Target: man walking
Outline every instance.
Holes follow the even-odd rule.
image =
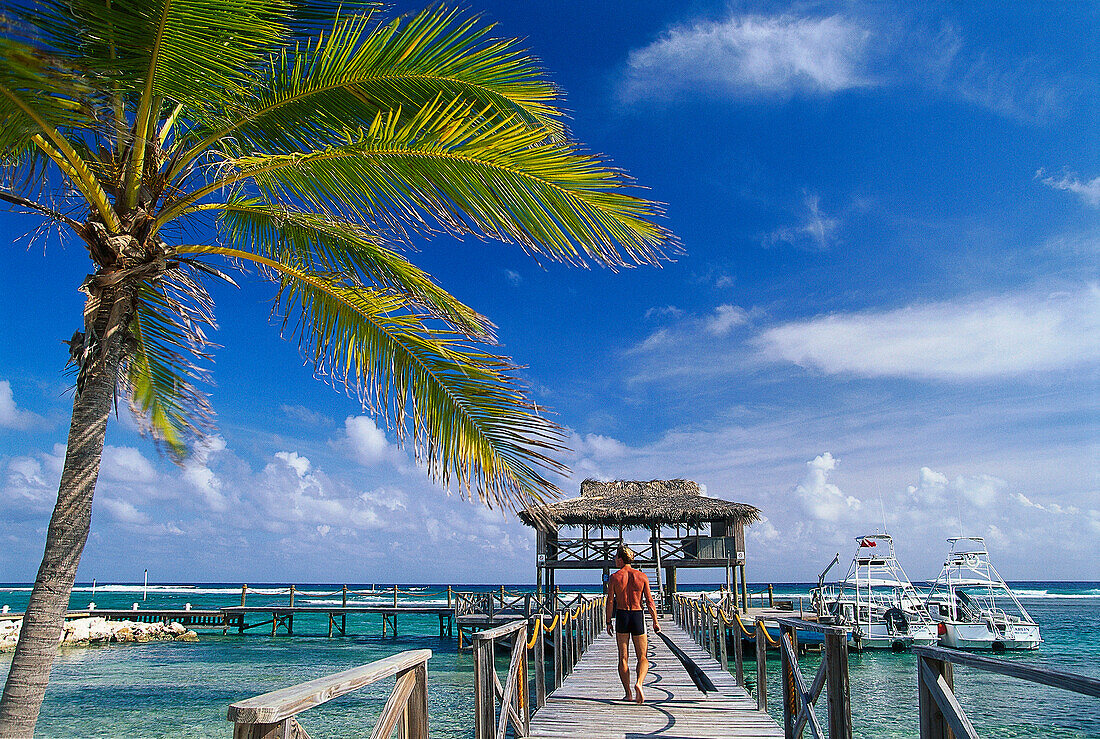
[[[609,578],[606,602],[606,620],[608,634],[615,633],[618,647],[618,672],[625,691],[624,700],[645,703],[642,685],[649,668],[647,653],[648,642],[642,602],[645,601],[653,621],[653,628],[656,633],[661,631],[658,621],[648,577],[631,565],[636,555],[626,546],[619,546],[616,555],[616,566],[621,568]],[[637,660],[635,681],[631,687],[629,664],[629,644],[632,639]]]

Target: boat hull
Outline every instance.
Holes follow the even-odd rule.
[[[1038,648],[1042,642],[1037,625],[1015,624],[1007,626],[1003,632],[991,628],[986,624],[943,622],[943,628],[939,640],[940,646],[964,650],[1028,650]]]

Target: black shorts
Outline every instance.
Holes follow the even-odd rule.
[[[636,635],[641,635],[646,633],[646,626],[643,610],[631,610],[617,609],[615,613],[615,629],[617,633]]]

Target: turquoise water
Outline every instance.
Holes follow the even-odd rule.
[[[63,649],[57,659],[36,735],[43,737],[231,737],[231,726],[224,717],[231,702],[365,663],[407,649],[430,648],[434,654],[429,666],[429,697],[432,737],[472,737],[472,661],[468,653],[458,653],[453,639],[439,639],[437,617],[401,616],[399,638],[381,637],[379,617],[349,617],[350,637],[326,639],[327,623],[323,617],[296,617],[295,636],[201,634],[199,643],[172,642]],[[1100,738],[1100,702],[1090,698],[958,667],[955,682],[960,701],[983,737]],[[1016,583],[1028,610],[1040,623],[1045,643],[1035,652],[1008,654],[1005,658],[1100,678],[1100,583]],[[855,737],[888,739],[917,737],[915,660],[907,653],[869,652],[849,656]],[[93,598],[100,608],[180,608],[189,601],[196,608],[240,604],[239,585],[151,586],[144,602],[140,585],[99,586]],[[393,681],[363,689],[302,714],[301,721],[312,736],[358,736],[370,731]],[[300,606],[339,603],[338,585],[302,586],[295,600]],[[436,586],[420,587],[399,598],[402,603],[445,603]],[[270,588],[249,591],[248,605],[286,604],[287,595]],[[28,592],[26,588],[0,586],[0,604],[22,611]],[[778,658],[769,654],[769,704],[779,706]],[[392,604],[392,595],[353,593],[348,603]],[[71,606],[83,609],[93,597],[87,585],[75,590]],[[778,597],[806,595],[807,585],[789,585],[776,587]],[[811,652],[803,660],[804,673],[811,676],[819,657]],[[0,671],[6,671],[11,654],[0,655]],[[752,661],[747,663],[750,681],[755,673]]]

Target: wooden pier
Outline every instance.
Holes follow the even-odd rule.
[[[678,739],[703,739],[784,737],[783,730],[769,715],[758,710],[756,702],[718,662],[700,648],[669,617],[661,620],[662,631],[705,672],[717,688],[717,692],[708,694],[700,692],[681,663],[659,636],[651,634],[649,640],[650,671],[643,685],[646,696],[645,706],[623,702],[623,690],[616,673],[617,651],[615,639],[605,634],[594,641],[559,688],[548,696],[545,705],[534,713],[530,723],[530,738],[535,739],[634,739],[642,737],[674,737]],[[631,666],[633,672],[634,662],[632,651]]]
[[[347,616],[352,615],[381,615],[381,636],[386,637],[388,629],[395,639],[398,635],[398,615],[434,615],[438,617],[440,638],[453,636],[454,612],[453,608],[442,606],[231,606],[220,610],[237,626],[238,634],[257,627],[271,625],[271,636],[277,636],[281,627],[289,636],[294,634],[294,616],[327,616],[328,637],[332,637],[335,632],[342,636],[347,636]],[[246,622],[250,614],[268,618],[252,623]]]

